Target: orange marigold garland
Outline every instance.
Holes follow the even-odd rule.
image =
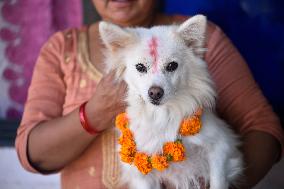
[[[168,168],[169,164],[166,156],[158,155],[153,155],[151,159],[152,167],[160,171],[163,171],[164,169]]]
[[[175,142],[169,142],[164,145],[163,149],[163,153],[169,158],[173,161],[176,162],[185,160],[185,148],[181,141],[182,140],[178,140]]]
[[[121,145],[120,153],[121,159],[122,161],[128,163],[132,163],[134,159],[136,152],[136,146],[134,145]]]
[[[127,115],[126,113],[122,113],[116,116],[116,118],[115,123],[116,127],[122,131],[127,128],[128,124],[128,120]]]
[[[134,164],[138,169],[141,173],[146,174],[148,174],[152,169],[152,165],[150,159],[150,158],[147,154],[143,153],[138,153],[140,152],[136,153],[134,160]]]
[[[120,138],[119,139],[119,144],[121,145],[125,144],[126,145],[131,145],[131,146],[135,145],[135,142],[131,139],[133,139],[133,135],[131,131],[128,129],[124,129],[122,132],[122,134]]]
[[[194,116],[183,120],[183,122],[182,123],[179,131],[182,136],[186,136],[193,135],[197,134],[200,130],[201,128],[201,122],[200,117],[196,116]]]
[[[116,126],[122,133],[118,141],[121,146],[120,151],[120,156],[122,161],[130,164],[134,163],[134,164],[141,173],[147,174],[154,168],[160,171],[164,170],[169,167],[169,162],[177,162],[185,160],[185,148],[183,144],[182,145],[182,140],[179,139],[174,142],[167,142],[163,147],[163,153],[159,155],[160,154],[155,154],[150,156],[145,153],[137,152],[134,137],[132,131],[128,127],[129,121],[126,113],[122,113],[117,116],[115,122]],[[200,119],[202,112],[200,108],[194,115],[182,121],[179,132],[183,136],[187,136],[196,134],[200,131],[201,127],[201,121]]]

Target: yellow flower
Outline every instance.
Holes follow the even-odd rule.
[[[127,115],[126,113],[122,113],[116,116],[116,118],[115,123],[116,127],[122,131],[126,128],[127,128],[128,124],[128,120]]]
[[[146,175],[147,174],[152,170],[152,166],[150,160],[149,161],[150,157],[147,154],[143,153],[136,153],[134,160],[134,164],[142,174]]]
[[[124,152],[120,152],[120,157],[122,162],[123,160],[123,162],[131,164],[134,160],[134,156],[127,154],[122,153]]]
[[[178,141],[179,142],[169,142],[165,144],[163,148],[163,152],[165,155],[166,156],[172,159],[172,161],[176,162],[179,161],[183,161],[185,158],[185,148],[182,143]]]
[[[194,116],[183,120],[182,125],[181,123],[180,129],[179,131],[182,136],[186,136],[198,134],[201,128],[201,121],[199,116]]]
[[[122,161],[127,163],[131,163],[133,162],[136,151],[136,146],[135,141],[134,141],[132,132],[127,128],[125,128],[122,135],[119,139],[119,144],[121,144],[120,153],[121,159]]]
[[[119,139],[119,144],[123,145],[124,144],[128,144],[132,143],[136,144],[135,143],[133,139],[133,135],[131,131],[127,128],[128,129],[125,129]]]
[[[162,171],[167,168],[168,168],[169,165],[167,161],[167,157],[159,155],[154,155],[151,157],[151,161],[153,168],[154,168],[160,171]]]
[[[121,145],[120,152],[121,160],[124,162],[128,163],[132,163],[134,159],[136,152],[136,146],[134,145],[127,145],[123,144],[125,145]]]

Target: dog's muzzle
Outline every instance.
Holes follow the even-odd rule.
[[[150,87],[148,91],[148,95],[152,104],[157,105],[159,105],[162,98],[164,94],[164,90],[161,87],[157,86],[154,86]]]

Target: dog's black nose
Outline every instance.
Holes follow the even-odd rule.
[[[155,86],[151,86],[153,87],[149,88],[148,93],[149,97],[153,100],[156,101],[160,100],[163,96],[164,95],[164,91],[161,87]]]

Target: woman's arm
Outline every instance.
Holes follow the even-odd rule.
[[[96,137],[91,135],[84,130],[80,124],[78,108],[68,114],[63,116],[63,106],[65,102],[66,88],[64,80],[64,75],[60,62],[63,59],[64,37],[61,33],[57,33],[48,41],[41,51],[40,55],[34,69],[34,72],[21,124],[18,130],[16,141],[16,148],[21,162],[26,169],[34,172],[39,171],[43,173],[48,173],[56,171],[62,168],[70,162],[78,157]],[[87,118],[90,125],[101,132],[113,125],[112,122],[115,115],[124,110],[125,105],[121,99],[124,95],[126,90],[126,83],[113,83],[114,74],[105,75],[97,85],[93,96],[88,102],[85,109]]]
[[[28,157],[31,164],[38,170],[42,172],[52,172],[60,169],[81,155],[81,154],[96,136],[91,135],[82,128],[79,118],[79,111],[78,108],[67,115],[43,122],[39,124],[31,130],[28,139]],[[113,125],[114,117],[119,113],[125,110],[125,105],[120,98],[124,96],[126,89],[125,83],[113,83],[114,75],[112,74],[108,74],[99,82],[95,94],[88,102],[85,110],[87,119],[90,125],[99,131],[103,131]]]
[[[280,144],[283,145],[283,132],[281,128],[279,120],[266,100],[254,80],[244,60],[230,41],[218,27],[212,24],[209,24],[209,34],[207,46],[208,50],[205,56],[211,74],[216,84],[218,94],[217,107],[218,112],[233,128],[237,132],[242,136],[242,150],[244,154],[245,165],[244,170],[245,181],[241,188],[249,188],[257,184],[268,172],[281,153],[281,149]]]
[[[238,188],[244,189],[251,188],[257,184],[267,174],[274,164],[279,159],[281,152],[281,148],[279,142],[271,135],[264,132],[258,131],[252,131],[248,133],[243,137],[243,143],[242,150],[244,155],[245,167],[244,173],[245,177],[243,186],[240,182],[240,186]]]

